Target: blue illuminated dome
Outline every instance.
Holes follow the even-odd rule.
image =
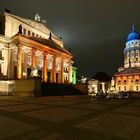
[[[139,33],[135,31],[135,26],[133,24],[132,29],[132,31],[128,34],[127,41],[135,40],[140,39],[140,37]]]

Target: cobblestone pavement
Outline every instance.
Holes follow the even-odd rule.
[[[140,140],[140,99],[92,99],[87,96],[81,96],[49,97],[32,98],[18,97],[4,96],[0,96],[0,140]]]

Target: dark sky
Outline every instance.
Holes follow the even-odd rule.
[[[0,11],[2,11],[6,8],[10,9],[17,15],[33,19],[35,14],[38,12],[42,18],[46,19],[48,27],[53,30],[54,33],[63,38],[65,44],[65,48],[71,48],[71,52],[73,53],[74,57],[75,64],[78,69],[78,75],[85,75],[90,77],[94,75],[96,72],[101,71],[105,72],[110,75],[114,74],[118,67],[123,65],[123,49],[125,46],[125,42],[128,34],[131,30],[131,25],[135,24],[138,31],[140,31],[140,0],[78,0],[18,0],[0,0]]]

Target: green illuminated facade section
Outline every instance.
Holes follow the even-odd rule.
[[[77,79],[76,78],[76,74],[77,68],[76,67],[72,67],[72,84],[76,84]]]

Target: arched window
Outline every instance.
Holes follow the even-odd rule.
[[[121,85],[121,81],[120,80],[116,83],[119,85]]]
[[[124,91],[126,91],[126,86],[124,86]]]
[[[139,86],[136,86],[136,91],[140,90],[139,89]]]
[[[135,56],[139,56],[139,50],[136,50],[135,52]]]
[[[118,88],[119,92],[121,89],[120,85]]]
[[[139,80],[137,78],[135,81],[135,84],[139,84]]]
[[[124,80],[123,84],[126,85],[126,80]]]
[[[136,56],[136,62],[138,62],[138,58]]]
[[[31,34],[31,31],[29,29],[28,31],[28,36],[32,35]]]
[[[23,34],[26,35],[26,30],[27,29],[23,28]]]

